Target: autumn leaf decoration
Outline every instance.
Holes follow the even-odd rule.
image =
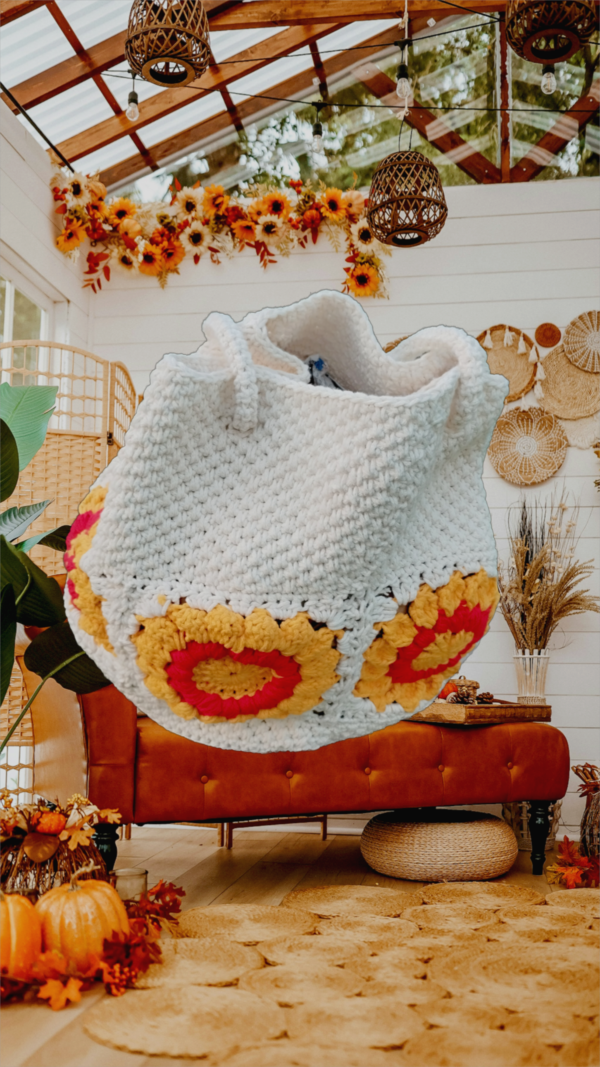
[[[586,888],[598,886],[599,882],[599,862],[598,857],[590,858],[581,855],[577,844],[565,836],[563,840],[559,845],[557,863],[546,867],[546,875],[549,884],[558,884],[563,886],[567,889]]]

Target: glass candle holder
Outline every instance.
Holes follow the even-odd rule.
[[[111,879],[121,900],[139,900],[142,893],[147,892],[147,870],[142,868],[119,868],[112,872]]]

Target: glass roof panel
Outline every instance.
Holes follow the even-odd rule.
[[[226,59],[250,48],[284,31],[288,27],[277,25],[270,28],[266,27],[251,29],[231,31],[217,31],[210,34],[210,43],[213,54],[218,63]]]
[[[114,142],[97,151],[80,158],[73,164],[78,171],[90,175],[121,161],[135,154],[137,150],[129,138],[125,137]],[[140,165],[143,166],[143,160],[140,160]]]
[[[73,49],[45,6],[36,10],[2,27],[0,35],[0,62],[2,69],[2,80],[10,88],[50,67],[71,57],[75,54]]]
[[[242,99],[244,95],[260,94],[280,82],[312,67],[312,56],[304,54],[298,55],[292,54],[275,61],[245,77],[237,80],[227,87],[235,102]],[[264,102],[268,105],[268,101]]]
[[[89,80],[66,91],[58,97],[54,97],[30,109],[29,114],[55,145],[77,134],[114,115],[113,111],[94,82]],[[33,132],[32,128],[27,124],[29,129]]]
[[[201,122],[224,109],[224,103],[219,93],[214,92],[140,129],[140,136],[148,147],[189,127]]]
[[[83,45],[87,49],[127,28],[129,13],[131,6],[131,0],[56,0],[59,6]]]

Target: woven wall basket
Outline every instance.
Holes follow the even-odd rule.
[[[597,413],[592,416],[581,419],[559,419],[560,424],[566,435],[569,445],[581,449],[591,448],[600,438],[600,415]]]
[[[388,876],[418,881],[468,881],[494,878],[508,871],[516,859],[518,850],[514,833],[503,819],[477,812],[440,810],[432,809],[421,815],[413,810],[403,810],[375,816],[366,826],[361,837],[361,852],[367,863],[375,870]]]
[[[514,327],[508,327],[504,324],[500,324],[482,332],[477,338],[478,342],[483,346],[487,354],[488,364],[492,373],[502,375],[509,380],[510,391],[506,398],[506,403],[519,399],[533,387],[535,379],[536,364],[529,362],[529,356],[533,343],[529,337]],[[507,329],[512,333],[514,340],[511,345],[505,345],[504,340]],[[526,349],[526,353],[518,353],[521,335]],[[492,344],[492,348],[488,348],[484,343],[489,334]]]
[[[494,468],[503,479],[517,485],[532,485],[541,483],[554,475],[561,467],[566,455],[568,440],[557,418],[536,408],[525,411],[516,408],[502,415],[497,422],[492,438],[488,454]]]
[[[561,329],[552,323],[542,323],[536,329],[534,337],[536,343],[539,347],[548,349],[552,348],[560,342],[561,338]]]
[[[564,351],[570,362],[580,369],[592,373],[600,373],[600,311],[591,311],[582,314],[573,320],[566,328],[563,343]]]
[[[568,359],[563,345],[559,345],[546,356],[543,362],[545,379],[542,383],[544,396],[540,398],[540,405],[545,411],[566,419],[577,419],[589,417],[600,410],[600,374],[592,373],[580,369]]]

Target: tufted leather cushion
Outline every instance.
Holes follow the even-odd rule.
[[[170,733],[149,718],[137,718],[135,707],[112,687],[82,698],[88,741],[90,798],[100,806],[118,806],[127,822],[206,821],[242,817],[381,810],[390,808],[500,802],[525,799],[557,799],[566,793],[569,771],[569,750],[564,734],[551,726],[538,723],[514,723],[490,726],[454,727],[404,721],[362,738],[346,740],[308,752],[255,754],[215,749]]]

